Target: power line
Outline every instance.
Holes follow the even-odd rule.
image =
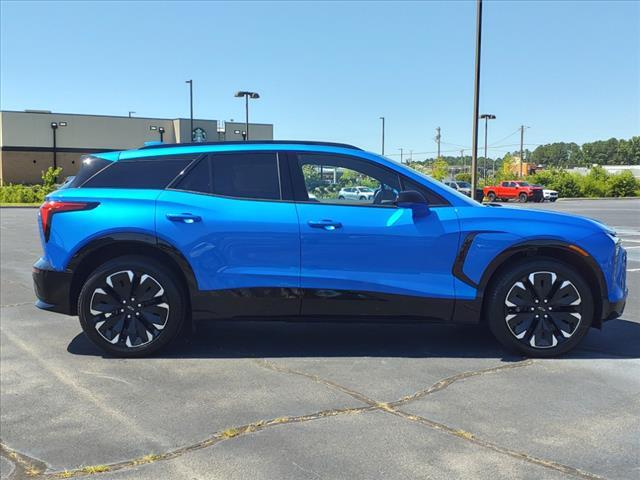
[[[514,135],[520,131],[520,128],[516,129],[516,130],[505,137],[497,141],[490,145],[488,146],[493,146],[509,138]]]

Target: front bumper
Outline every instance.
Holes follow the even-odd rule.
[[[71,304],[70,299],[70,295],[72,276],[72,272],[54,270],[48,262],[41,257],[33,266],[33,276],[34,288],[37,299],[36,306],[41,309],[69,315],[76,315],[76,306]]]
[[[612,277],[612,284],[609,293],[611,298],[606,298],[603,304],[602,321],[612,320],[619,317],[623,314],[628,294],[628,289],[626,281],[627,257],[627,251],[617,242],[614,257]]]

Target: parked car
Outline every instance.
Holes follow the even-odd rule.
[[[497,201],[507,201],[511,199],[515,199],[522,203],[530,201],[539,202],[543,201],[543,193],[542,188],[531,185],[527,182],[523,181],[502,181],[499,185],[491,186],[485,186],[483,189],[484,196],[491,202]]]
[[[374,195],[374,190],[368,187],[364,186],[356,186],[354,187],[349,187],[341,188],[338,194],[339,199],[367,201],[371,201]]]
[[[460,191],[459,192],[468,196],[471,197],[471,192],[472,186],[468,182],[460,181],[445,181],[444,183],[455,190]]]
[[[543,201],[547,201],[554,202],[558,199],[558,192],[554,190],[543,187],[545,186],[535,184],[532,186],[542,188],[543,192]]]
[[[44,253],[32,269],[38,308],[77,316],[88,338],[112,356],[144,356],[159,350],[184,331],[195,327],[198,321],[211,319],[342,320],[405,322],[428,321],[465,324],[485,323],[504,346],[529,356],[553,356],[574,348],[590,329],[622,314],[626,297],[626,253],[613,229],[590,219],[551,212],[484,206],[434,180],[400,164],[349,145],[310,142],[248,141],[157,146],[93,155],[83,160],[79,173],[67,187],[49,194],[40,209],[38,223]],[[379,182],[372,203],[346,203],[335,198],[310,198],[308,193],[318,181],[308,173],[323,167],[348,169]]]

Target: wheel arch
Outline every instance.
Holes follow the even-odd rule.
[[[197,281],[189,263],[174,246],[153,236],[144,234],[116,233],[93,240],[74,254],[67,266],[67,270],[73,273],[69,292],[70,298],[71,314],[77,314],[77,306],[79,294],[84,282],[95,268],[107,261],[125,255],[138,255],[154,259],[173,272],[185,291],[185,304],[189,315],[191,311],[191,299],[197,288]]]
[[[604,303],[603,299],[607,298],[607,286],[603,273],[594,259],[580,248],[568,243],[553,241],[531,241],[510,247],[494,258],[484,271],[478,286],[478,296],[481,300],[481,313],[485,311],[485,294],[492,281],[499,276],[501,272],[507,269],[515,262],[519,260],[534,257],[545,257],[561,261],[578,270],[590,288],[594,303],[594,317],[592,326],[600,328],[602,324],[603,310]],[[480,321],[484,321],[483,314]]]

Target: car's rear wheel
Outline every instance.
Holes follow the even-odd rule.
[[[485,303],[485,313],[490,329],[499,341],[508,348],[529,356],[550,357],[564,353],[575,347],[585,335],[591,325],[594,313],[594,305],[591,292],[586,282],[574,268],[557,260],[534,258],[522,261],[500,274],[489,288]]]
[[[363,201],[367,199],[366,198],[365,196],[361,196],[360,195],[359,200]]]
[[[518,198],[520,203],[526,203],[528,199],[528,197],[526,193],[520,193]]]
[[[183,294],[183,290],[164,267],[154,260],[139,256],[122,256],[107,262],[91,273],[80,292],[78,310],[81,325],[86,335],[99,347],[112,355],[130,357],[138,357],[148,355],[166,346],[178,333],[185,317]]]
[[[338,197],[340,200],[344,200],[346,198],[342,195],[341,195]]]

